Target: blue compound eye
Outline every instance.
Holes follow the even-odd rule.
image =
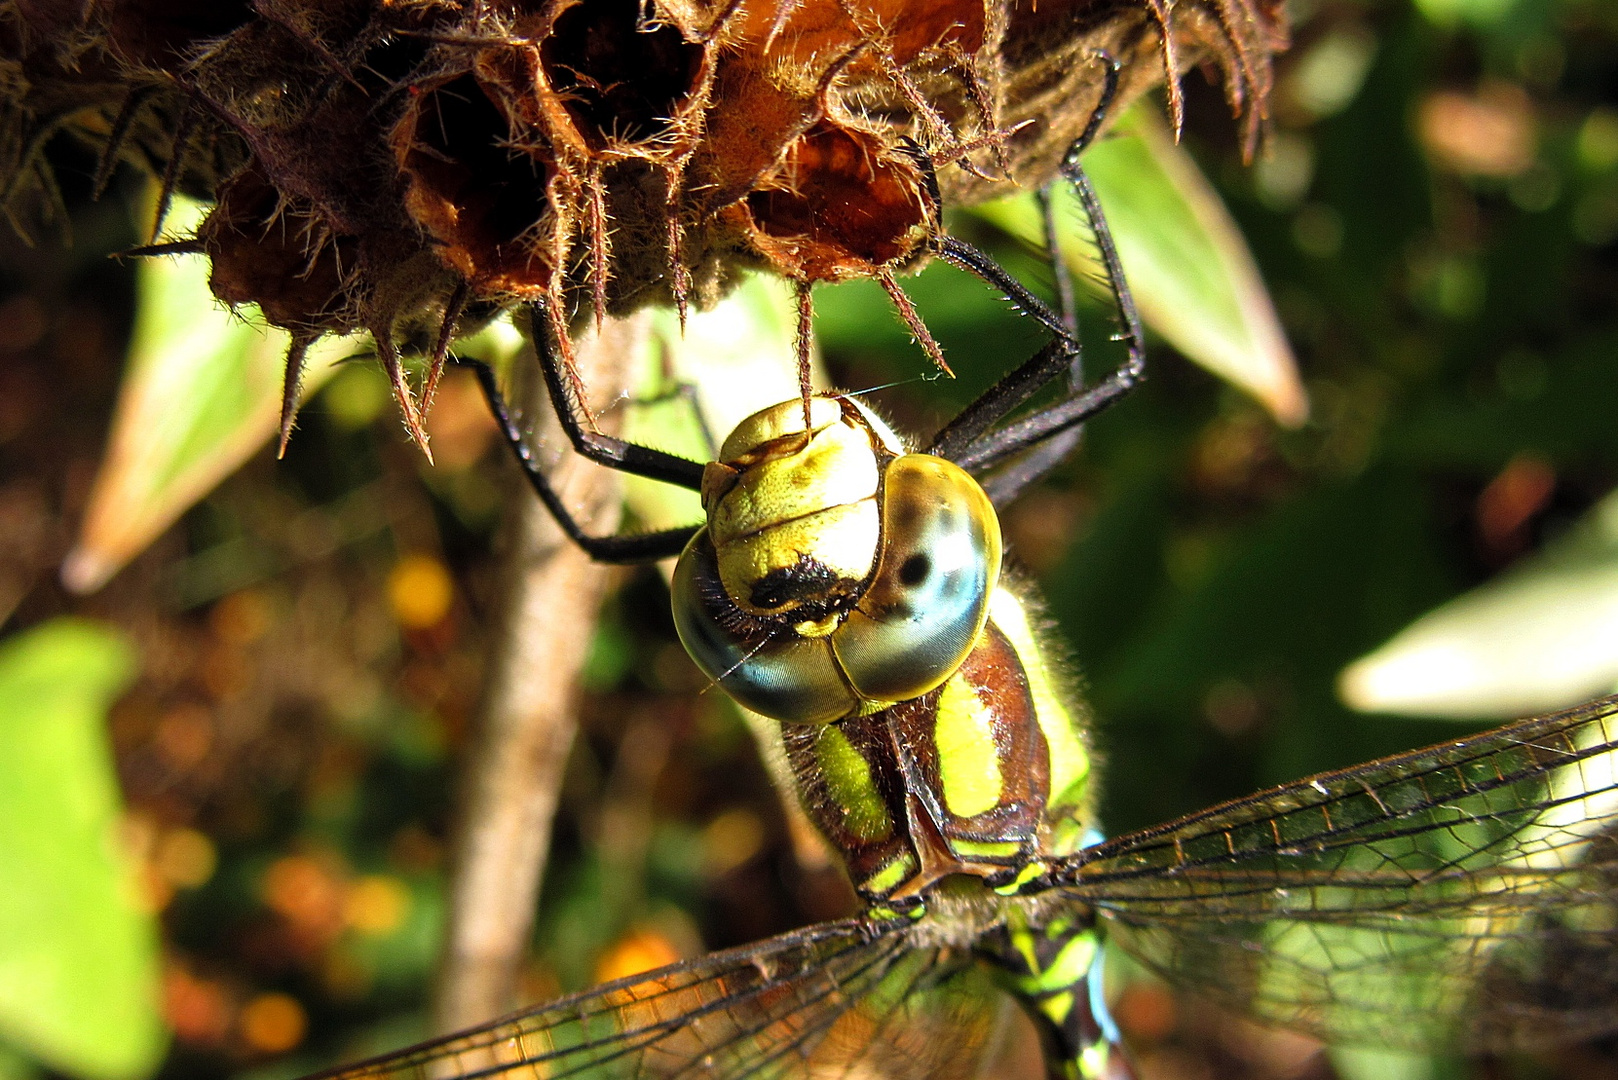
[[[827,638],[797,635],[788,627],[762,635],[736,632],[737,613],[720,580],[712,543],[705,528],[690,541],[678,562],[672,583],[674,621],[683,645],[704,673],[743,707],[778,720],[796,723],[828,723],[856,710],[859,702],[840,672]]]
[[[1002,550],[998,518],[984,490],[967,472],[943,458],[911,453],[889,463],[883,481],[881,546],[877,570],[855,607],[830,638],[847,680],[864,700],[897,701],[920,696],[941,684],[965,661],[986,621],[990,594],[998,579]]]

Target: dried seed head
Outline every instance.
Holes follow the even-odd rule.
[[[553,120],[553,138],[578,145],[582,156],[648,156],[680,153],[682,128],[694,103],[699,105],[712,61],[712,48],[687,38],[671,21],[643,20],[640,0],[582,0],[561,8],[543,36],[538,50],[542,77],[567,121]]]
[[[936,228],[936,209],[926,194],[926,176],[913,160],[885,146],[881,135],[824,118],[789,145],[780,168],[760,181],[735,210],[752,245],[775,267],[802,281],[835,281],[857,276],[871,277],[884,269],[910,261]]]
[[[499,85],[469,73],[412,89],[410,107],[391,137],[395,156],[408,182],[405,209],[437,245],[440,257],[469,282],[476,295],[530,300],[548,295],[556,267],[548,235],[567,226],[552,192],[561,185],[556,159],[547,146],[525,138],[499,103],[506,97]],[[486,57],[485,72],[497,69],[496,57]]]
[[[210,285],[215,295],[231,305],[258,303],[270,322],[293,330],[342,333],[353,329],[358,315],[349,302],[348,280],[356,272],[359,241],[353,237],[336,237],[326,231],[322,220],[307,206],[289,202],[258,168],[248,167],[222,186],[216,205],[198,232],[212,266]]]
[[[39,158],[46,137],[64,124],[119,158],[220,203],[199,234],[222,300],[259,303],[268,318],[300,335],[368,327],[387,356],[395,339],[438,340],[432,322],[462,304],[549,298],[560,330],[567,297],[582,297],[600,310],[624,310],[656,298],[714,300],[739,266],[768,266],[803,282],[890,274],[915,262],[938,227],[938,203],[970,203],[1047,179],[1091,115],[1102,83],[1101,51],[1124,65],[1118,106],[1164,80],[1177,117],[1179,74],[1196,63],[1217,69],[1250,148],[1261,134],[1274,54],[1287,40],[1277,0],[729,0],[0,0],[0,131],[0,209],[12,216],[50,209],[51,181]]]

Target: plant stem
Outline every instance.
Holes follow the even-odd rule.
[[[568,541],[542,506],[514,474],[517,495],[509,509],[501,581],[501,607],[490,643],[481,702],[462,778],[460,820],[455,841],[450,907],[433,1016],[434,1028],[445,1033],[485,1021],[514,1007],[517,980],[531,932],[566,760],[576,732],[579,675],[587,657],[609,572]],[[617,398],[629,379],[633,360],[649,333],[648,317],[610,321],[580,339],[576,351],[581,376],[600,404]],[[615,531],[620,517],[619,476],[569,452],[549,474],[560,495],[597,534]],[[545,446],[567,446],[537,376],[519,399]]]

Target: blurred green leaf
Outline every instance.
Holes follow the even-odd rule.
[[[1345,1080],[1433,1080],[1436,1072],[1435,1061],[1432,1057],[1370,1047],[1331,1047],[1329,1060]]]
[[[766,274],[750,274],[721,302],[708,310],[691,312],[682,331],[675,311],[656,309],[652,343],[638,360],[641,372],[636,380],[642,400],[626,414],[623,437],[707,462],[717,450],[704,435],[722,441],[740,421],[760,409],[794,397],[798,392],[795,358],[795,297],[790,283]],[[625,476],[626,501],[642,526],[657,530],[703,520],[698,494],[640,477]],[[677,392],[681,384],[694,388],[701,423],[690,400]]]
[[[258,321],[255,308],[236,315],[220,306],[209,289],[209,262],[199,257],[148,258],[139,265],[136,324],[108,444],[76,545],[63,561],[62,581],[75,592],[91,592],[102,585],[180,515],[262,447],[277,430],[289,334]],[[303,393],[309,394],[331,374],[333,362],[355,350],[350,339],[326,337],[310,348],[304,366]],[[168,221],[179,232],[192,233],[206,211],[205,205],[177,197]]]
[[[40,1075],[40,1070],[28,1059],[0,1044],[0,1080],[33,1080]]]
[[[160,1061],[166,1041],[158,1010],[157,926],[136,900],[132,873],[117,843],[119,795],[104,731],[106,709],[135,673],[134,650],[120,633],[91,622],[60,618],[7,641],[0,650],[0,802],[0,1004],[0,1037],[61,1071],[96,1080],[124,1080],[149,1074]]]
[[[1463,23],[1480,28],[1492,28],[1507,21],[1521,5],[1518,0],[1416,0],[1415,6],[1432,24],[1448,29],[1452,29]]]
[[[1115,135],[1088,149],[1083,160],[1106,214],[1139,309],[1147,324],[1187,357],[1254,395],[1284,424],[1295,427],[1307,417],[1308,404],[1291,351],[1249,249],[1219,197],[1188,154],[1174,142],[1153,109],[1144,105],[1132,109],[1114,128]],[[974,212],[1033,245],[1042,244],[1042,230],[1035,196],[1029,193],[979,206]],[[1065,230],[1062,251],[1075,273],[1092,276],[1102,273],[1086,230]],[[1057,184],[1054,205],[1060,221],[1078,220],[1078,201],[1065,184]]]
[[[1505,718],[1564,707],[1618,687],[1618,493],[1612,493],[1566,535],[1502,575],[1424,615],[1377,650],[1350,665],[1339,678],[1339,692],[1346,703],[1360,710],[1430,716]]]

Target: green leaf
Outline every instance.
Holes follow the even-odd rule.
[[[104,728],[107,708],[135,672],[134,650],[122,635],[96,623],[60,618],[0,644],[0,822],[0,1024],[0,1038],[60,1071],[95,1080],[123,1080],[150,1074],[160,1061],[166,1041],[158,1010],[158,950],[156,921],[137,903],[132,873],[118,845],[119,796]]]
[[[1429,1056],[1418,1055],[1376,1047],[1345,1047],[1335,1046],[1329,1049],[1329,1060],[1345,1080],[1434,1080],[1436,1072],[1434,1060]]]
[[[795,293],[790,283],[771,275],[749,273],[725,299],[708,310],[691,312],[682,331],[675,311],[655,309],[653,342],[639,359],[639,402],[626,414],[623,437],[702,461],[709,461],[717,448],[708,445],[688,399],[671,394],[677,383],[693,386],[709,435],[721,442],[739,422],[756,411],[797,396]],[[697,494],[639,477],[625,477],[626,503],[644,528],[657,529],[702,521],[703,515]]]
[[[144,259],[138,271],[136,324],[108,445],[75,547],[63,561],[62,580],[72,590],[86,593],[100,587],[185,511],[268,442],[278,424],[288,333],[266,326],[251,307],[236,315],[222,307],[210,293],[208,260],[194,255]],[[334,362],[355,350],[351,339],[326,337],[310,348],[305,362],[304,391],[307,396],[329,376]],[[177,197],[168,221],[182,232],[191,233],[205,214],[205,205]]]
[[[1307,417],[1308,404],[1290,348],[1247,245],[1215,191],[1187,153],[1176,145],[1150,105],[1133,107],[1115,126],[1112,135],[1087,150],[1082,162],[1094,184],[1143,319],[1185,356],[1257,397],[1281,423],[1295,427]],[[1043,244],[1038,208],[1032,192],[977,207],[974,212],[1034,245]],[[1085,230],[1068,229],[1063,238],[1063,254],[1076,274],[1094,276],[1102,273]],[[1057,183],[1054,203],[1059,221],[1077,221],[1078,204],[1068,185]]]
[[[1422,616],[1380,648],[1346,668],[1339,679],[1339,693],[1349,706],[1366,711],[1463,718],[1505,718],[1560,708],[1618,688],[1618,494],[1610,494],[1573,529],[1538,553],[1491,581]]]

